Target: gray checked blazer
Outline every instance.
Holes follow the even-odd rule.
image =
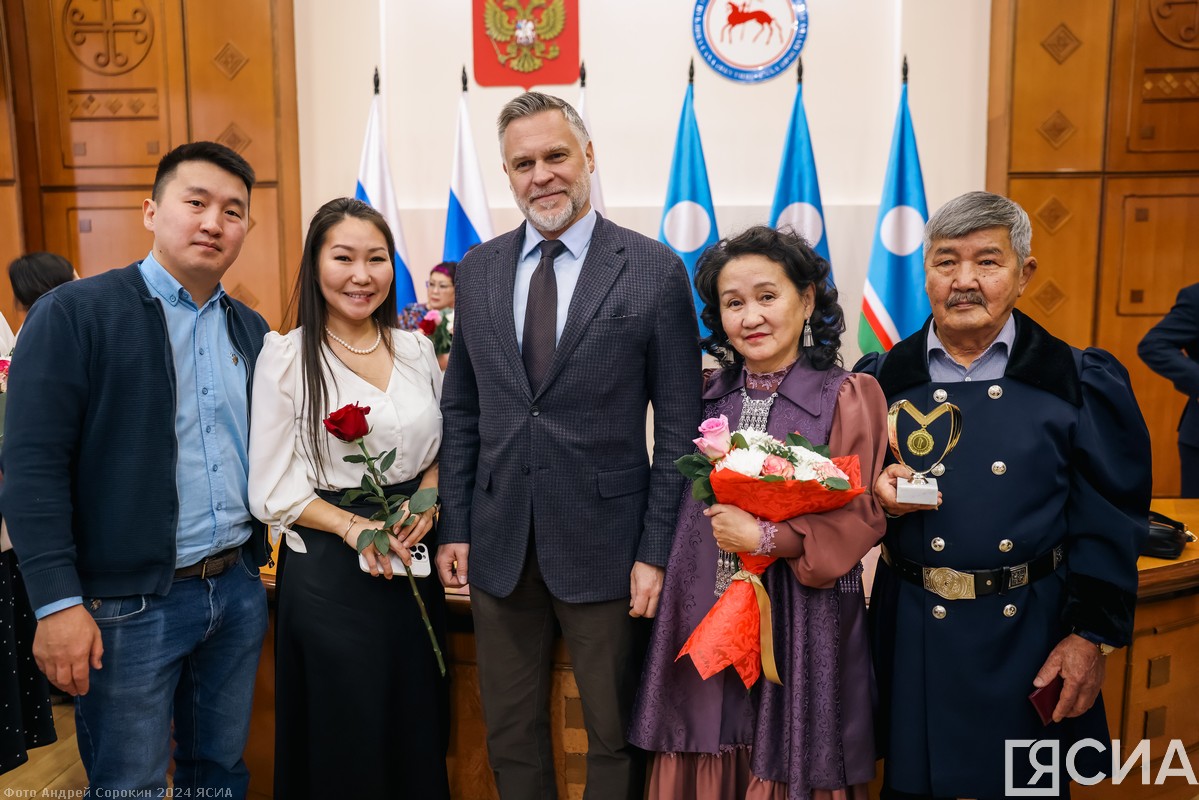
[[[629,577],[634,561],[666,566],[684,481],[672,461],[692,450],[701,411],[701,372],[696,317],[687,273],[679,258],[664,245],[598,217],[559,343],[541,389],[531,392],[517,342],[513,310],[515,273],[525,225],[470,250],[457,269],[455,336],[443,389],[444,434],[440,458],[440,543],[470,543],[469,581],[492,596],[507,597],[516,585],[528,551],[530,530],[535,530],[536,555],[547,586],[557,599],[575,603],[606,601],[630,596]],[[651,465],[646,446],[647,405],[654,407],[654,457]]]

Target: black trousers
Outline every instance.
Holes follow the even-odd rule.
[[[558,797],[552,752],[549,707],[552,651],[557,620],[571,655],[588,737],[586,800],[639,800],[644,796],[645,754],[625,740],[649,631],[649,621],[630,618],[628,598],[596,603],[568,603],[554,598],[545,584],[535,556],[531,551],[515,590],[503,599],[471,587],[479,679],[490,760],[501,800],[551,800]]]

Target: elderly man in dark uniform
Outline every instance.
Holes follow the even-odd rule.
[[[940,483],[938,507],[897,502],[896,481],[911,474],[902,464],[889,464],[873,487],[890,519],[870,607],[881,700],[879,739],[885,762],[884,798],[1002,797],[1014,788],[1059,786],[1060,796],[1069,796],[1064,757],[1072,744],[1086,737],[1110,745],[1100,692],[1107,653],[1130,642],[1137,585],[1137,552],[1145,537],[1151,488],[1149,437],[1123,366],[1104,350],[1073,348],[1013,308],[1035,271],[1029,217],[1016,203],[996,195],[974,191],[948,202],[930,219],[924,237],[926,289],[934,313],[923,329],[884,354],[866,355],[856,368],[876,376],[891,403],[906,399],[925,415],[946,401],[962,409],[961,439],[942,464],[933,468],[945,445],[948,414],[927,427],[935,444],[925,456],[912,455],[900,436],[900,452],[912,470],[930,469]],[[1050,757],[1007,742],[1011,740],[1057,740],[1058,774],[1036,772]],[[1094,775],[1111,763],[1110,751],[1087,746],[1075,760],[1079,774]],[[1060,676],[1060,696],[1044,725],[1027,696],[1037,687],[1052,693]]]

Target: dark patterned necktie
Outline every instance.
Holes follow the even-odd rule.
[[[525,314],[522,347],[522,355],[530,385],[534,392],[538,389],[552,360],[556,345],[557,294],[554,260],[566,247],[560,240],[544,240],[541,244],[541,258],[531,278]]]

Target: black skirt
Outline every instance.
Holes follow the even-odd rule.
[[[360,571],[357,554],[335,534],[297,526],[293,529],[304,539],[306,554],[281,548],[277,580],[275,798],[314,798],[343,797],[435,800],[449,797],[446,757],[449,738],[449,677],[442,678],[409,581],[402,571],[389,581]],[[445,597],[436,573],[415,580],[444,654],[445,650]],[[419,479],[386,488],[386,494],[415,492]],[[355,504],[344,508],[367,518],[378,506]],[[324,499],[338,506],[343,492],[317,492]],[[423,539],[431,554],[436,550],[436,529]]]
[[[0,713],[0,774],[27,762],[27,750],[55,742],[56,738],[49,696],[49,684],[32,659],[32,643],[36,627],[36,621],[27,596],[14,552],[0,553],[0,697],[5,698]]]

